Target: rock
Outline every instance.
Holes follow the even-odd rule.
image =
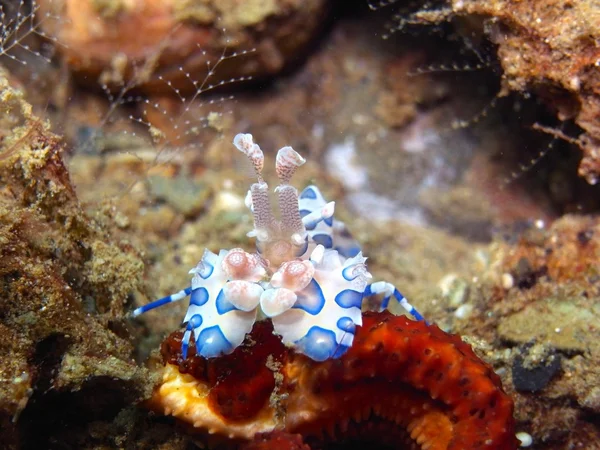
[[[152,0],[127,2],[120,0],[68,0],[61,2],[38,0],[40,17],[50,13],[59,20],[45,20],[42,25],[43,31],[61,43],[57,48],[69,66],[84,83],[105,85],[117,92],[126,86],[139,88],[151,93],[164,92],[175,94],[167,83],[180,90],[194,92],[206,77],[211,85],[241,77],[262,77],[276,74],[297,58],[325,22],[329,3],[325,0],[250,0],[242,2],[235,0]],[[250,53],[233,58],[223,58],[223,56],[246,51]],[[214,77],[209,75],[218,63]],[[196,87],[187,76],[199,83]]]
[[[558,119],[563,121],[573,119],[584,131],[576,141],[584,153],[578,172],[591,184],[596,184],[600,179],[600,126],[598,122],[600,111],[600,56],[597,43],[600,38],[600,11],[596,0],[549,0],[542,3],[510,0],[461,0],[449,2],[449,8],[442,14],[423,15],[423,20],[438,23],[453,17],[462,17],[473,22],[483,19],[487,22],[482,30],[497,47],[498,57],[503,70],[503,94],[513,91],[522,92],[535,92],[558,113]]]
[[[527,343],[532,341],[543,342],[562,351],[573,352],[583,352],[587,350],[590,324],[596,323],[600,320],[598,308],[586,308],[584,303],[575,298],[549,298],[530,305],[521,311],[504,318],[498,328],[499,335],[507,341],[519,343]]]
[[[561,367],[561,358],[552,352],[543,358],[533,361],[527,361],[526,358],[529,355],[518,355],[514,360],[512,366],[512,378],[515,389],[520,392],[528,392],[535,393],[545,388]]]
[[[172,179],[159,176],[151,176],[148,180],[150,187],[151,195],[157,199],[165,201],[177,211],[183,214],[187,217],[193,217],[203,208],[208,200],[210,193],[207,187],[193,181],[192,179],[182,176]]]
[[[62,158],[64,148],[59,138],[48,131],[49,126],[31,114],[31,110],[19,91],[12,89],[0,71],[0,104],[3,114],[0,124],[0,178],[4,184],[0,192],[0,329],[0,427],[0,448],[50,448],[49,437],[62,428],[67,417],[82,425],[150,395],[152,382],[146,369],[137,365],[131,358],[133,347],[121,323],[127,298],[140,282],[144,266],[139,256],[130,247],[112,241],[109,234],[82,211]]]

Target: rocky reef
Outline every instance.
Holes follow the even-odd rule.
[[[19,447],[28,448],[38,442],[56,443],[62,438],[56,432],[67,424],[74,427],[94,420],[110,417],[123,408],[147,396],[152,388],[148,371],[131,360],[133,348],[123,320],[128,297],[140,282],[144,268],[140,255],[127,241],[112,240],[108,231],[84,213],[78,200],[63,158],[65,148],[59,137],[51,133],[47,123],[33,115],[21,92],[9,86],[5,72],[0,73],[0,94],[2,105],[0,163],[2,190],[0,212],[0,240],[2,295],[0,300],[2,340],[1,347],[0,420],[2,431],[0,439],[3,448]]]
[[[366,2],[284,1],[229,2],[189,1],[151,2],[87,1],[78,10],[71,1],[18,1],[24,12],[32,3],[42,25],[9,35],[0,53],[0,193],[0,331],[0,447],[14,449],[53,448],[110,448],[187,449],[196,447],[297,448],[350,445],[342,439],[352,435],[388,448],[462,448],[479,448],[483,441],[450,426],[453,412],[442,401],[462,378],[434,382],[440,370],[434,358],[451,359],[468,373],[473,386],[466,398],[475,403],[493,390],[495,401],[459,417],[476,424],[483,419],[496,448],[522,447],[553,450],[596,447],[600,439],[600,348],[600,253],[598,129],[598,6],[592,1],[459,1],[380,5],[370,11]],[[135,308],[189,286],[190,274],[206,249],[254,248],[251,217],[243,201],[254,174],[237,156],[230,140],[239,132],[252,132],[272,160],[273,150],[290,144],[309,160],[295,178],[297,188],[317,183],[368,257],[368,268],[377,280],[392,281],[434,326],[427,328],[402,317],[367,315],[350,357],[318,365],[282,346],[262,320],[233,357],[206,361],[196,356],[180,359],[181,323],[186,307],[181,301],[133,320],[128,314]],[[216,433],[185,423],[180,405],[164,404],[165,381],[207,394],[199,416],[236,417]],[[341,425],[318,415],[334,405],[352,409],[334,392],[339,381],[352,401],[365,402],[390,395],[396,403],[370,404]],[[283,427],[286,414],[308,409],[316,420]],[[265,422],[282,426],[260,428],[253,441],[237,431]],[[418,406],[411,420],[397,398],[400,392]],[[51,62],[41,58],[52,37],[58,42]],[[411,346],[401,338],[408,329],[420,339]],[[231,375],[241,366],[252,369],[246,378]],[[28,51],[6,44],[24,38]],[[250,410],[260,411],[260,420],[246,420]],[[503,424],[510,436],[495,431],[494,424]],[[387,371],[402,372],[393,384]],[[303,401],[291,385],[305,389]],[[311,384],[316,378],[324,387],[321,392]],[[432,427],[443,432],[432,442]],[[360,422],[378,431],[366,433]],[[392,314],[405,313],[393,303]]]
[[[599,31],[597,24],[600,19],[600,12],[595,1],[589,0],[566,1],[562,0],[524,2],[516,0],[450,0],[437,10],[418,10],[413,19],[422,23],[440,23],[447,20],[466,20],[466,30],[484,35],[497,47],[497,56],[502,72],[502,96],[511,91],[536,95],[545,102],[561,121],[574,121],[583,131],[571,139],[583,152],[578,172],[592,184],[596,184],[600,179],[600,130],[598,126],[600,79],[597,71],[600,66]],[[402,27],[406,18],[400,14],[398,24]]]

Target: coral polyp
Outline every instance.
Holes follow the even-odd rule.
[[[280,183],[276,188],[281,219],[276,219],[271,207],[268,184],[263,180],[264,153],[249,134],[237,134],[233,141],[236,148],[247,156],[256,170],[257,182],[250,187],[246,202],[254,217],[254,228],[247,235],[256,238],[257,254],[250,254],[240,249],[222,250],[216,255],[207,249],[197,267],[190,271],[193,276],[191,287],[133,310],[134,317],[161,306],[191,296],[189,308],[184,320],[186,328],[182,341],[182,354],[185,359],[193,332],[197,353],[208,358],[231,353],[240,345],[256,320],[258,307],[273,323],[275,331],[285,344],[317,361],[340,357],[351,347],[357,326],[362,324],[362,304],[365,297],[382,295],[381,309],[385,308],[393,295],[418,321],[423,319],[419,313],[392,284],[385,282],[368,283],[371,277],[357,243],[350,238],[338,239],[341,234],[348,236],[345,225],[333,218],[334,202],[327,203],[316,186],[309,186],[300,193],[289,183],[297,168],[306,161],[289,146],[279,149],[276,160],[276,170]]]

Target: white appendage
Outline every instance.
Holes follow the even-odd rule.
[[[344,261],[335,250],[324,250],[321,245],[313,252],[318,254],[309,261],[314,261],[314,276],[304,288],[295,291],[297,298],[292,306],[280,307],[284,311],[272,316],[275,333],[280,334],[285,344],[294,346],[296,350],[318,361],[341,356],[352,344],[356,327],[362,324],[361,306],[363,294],[369,275],[364,266],[365,258],[360,255]],[[261,299],[261,305],[265,297],[276,294],[267,294],[270,289],[287,289],[285,282],[282,288],[269,288]]]
[[[235,249],[228,251],[222,249],[218,256],[207,250],[198,266],[190,272],[193,272],[191,299],[184,321],[187,325],[182,343],[184,359],[186,355],[188,342],[193,331],[197,353],[205,357],[212,357],[230,353],[244,341],[246,333],[250,332],[255,321],[262,288],[257,282],[263,277],[264,271],[253,256],[239,249]]]
[[[383,295],[377,309],[381,311],[388,308],[391,297],[395,298],[403,308],[417,320],[425,320],[419,312],[413,305],[411,305],[399,290],[395,286],[388,282],[380,281],[367,286],[364,297],[382,294]]]

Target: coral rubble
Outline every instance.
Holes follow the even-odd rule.
[[[446,322],[446,326],[466,337],[478,353],[491,363],[502,379],[504,387],[515,401],[515,415],[518,430],[527,432],[538,446],[546,450],[585,448],[600,437],[600,429],[593,423],[600,413],[598,398],[600,351],[599,267],[600,247],[598,218],[590,216],[565,216],[547,227],[540,223],[517,230],[506,230],[498,235],[482,255],[483,266],[473,271],[474,279],[469,282],[464,281],[463,294],[457,303],[449,293],[444,305],[454,312]],[[459,310],[466,307],[471,311],[467,320],[461,317]]]

